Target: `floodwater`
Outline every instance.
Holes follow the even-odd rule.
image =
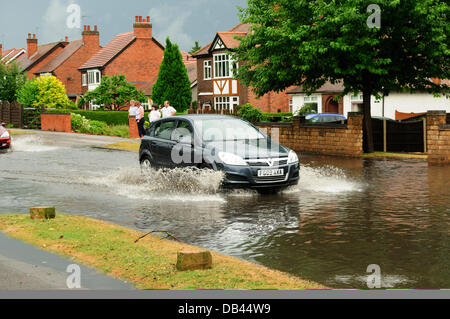
[[[142,176],[137,164],[137,153],[109,151],[80,146],[73,148],[50,145],[38,136],[25,136],[15,139],[13,151],[0,153],[0,213],[17,212],[26,213],[31,206],[55,205],[59,212],[93,217],[145,231],[164,229],[186,242],[284,271],[335,288],[367,288],[367,266],[374,264],[381,267],[383,288],[416,288],[427,289],[450,288],[450,167],[428,167],[427,163],[419,160],[367,160],[320,156],[301,156],[301,183],[280,195],[262,196],[250,191],[223,192],[218,187],[222,177],[220,173],[176,170],[169,173],[153,172],[148,176]]]

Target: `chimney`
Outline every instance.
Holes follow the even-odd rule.
[[[94,30],[92,31],[90,26],[84,26],[84,30],[82,33],[82,38],[85,46],[88,47],[96,48],[100,49],[99,38],[99,34],[98,27],[94,25]]]
[[[29,58],[35,54],[38,50],[38,41],[35,34],[31,35],[29,32],[27,40],[27,52],[28,58]]]
[[[135,16],[134,31],[134,33],[137,39],[152,39],[152,25],[150,22],[150,17],[148,16],[144,19],[143,16]]]

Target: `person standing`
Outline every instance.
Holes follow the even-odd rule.
[[[162,111],[162,117],[165,118],[171,117],[176,115],[176,109],[171,106],[170,105],[169,101],[165,101],[164,104],[164,108],[163,106],[161,113]]]
[[[149,122],[152,123],[160,119],[161,119],[161,114],[159,110],[156,109],[159,108],[155,105],[152,105],[152,110],[149,115]]]
[[[137,109],[135,105],[136,103],[136,101],[132,100],[128,103],[130,103],[129,113],[129,117],[131,118],[133,118],[131,117],[136,118],[136,113]]]
[[[145,122],[144,109],[141,104],[140,102],[136,102],[137,107],[136,114],[136,120],[138,128],[140,140],[141,139],[145,136],[145,131],[144,126]]]

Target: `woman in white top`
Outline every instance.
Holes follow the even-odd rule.
[[[156,105],[152,105],[152,110],[149,115],[149,122],[152,123],[160,119],[161,117],[161,113],[157,110],[157,106]]]

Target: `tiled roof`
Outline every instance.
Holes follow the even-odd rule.
[[[226,48],[230,49],[239,47],[240,43],[240,40],[235,39],[235,37],[243,37],[247,35],[247,33],[245,32],[219,32],[218,35],[222,40]]]
[[[197,80],[197,63],[192,63],[186,66],[189,79],[191,84]]]
[[[335,84],[333,84],[330,82],[326,82],[321,88],[315,91],[315,93],[340,93],[344,91],[344,87],[343,82],[339,82]],[[304,94],[302,86],[297,86],[287,91],[287,94]]]
[[[230,47],[226,44],[227,48],[233,48],[237,47],[239,45],[239,41],[235,39],[234,39],[233,35],[241,36],[245,36],[250,30],[251,26],[251,24],[243,24],[241,23],[234,27],[230,30],[227,32],[218,32],[219,36],[222,34],[224,35],[225,39],[221,37],[224,42],[227,41],[229,45],[232,45]],[[204,55],[209,53],[209,50],[212,44],[213,43],[209,43],[209,44],[193,54],[194,57]]]
[[[57,69],[59,66],[69,58],[78,50],[83,46],[83,41],[81,40],[77,40],[79,41],[74,41],[69,43],[58,55],[51,60],[38,71],[36,72],[37,74],[44,73],[50,73]]]
[[[47,44],[41,45],[39,45],[38,48],[37,52],[34,54],[29,58],[28,58],[27,54],[23,54],[16,60],[19,65],[20,65],[21,71],[25,71],[31,67],[33,65],[39,60],[47,55],[54,49],[58,46],[65,46],[64,42],[56,42]]]
[[[14,48],[12,49],[6,50],[2,52],[1,61],[6,64],[7,63],[12,61],[18,54],[22,52],[22,54],[24,53],[24,49],[22,48],[18,49]]]
[[[79,69],[86,69],[103,67],[109,62],[113,59],[126,47],[133,41],[137,38],[132,31],[127,33],[119,34],[112,40],[102,49],[92,56],[86,63],[82,65]]]

